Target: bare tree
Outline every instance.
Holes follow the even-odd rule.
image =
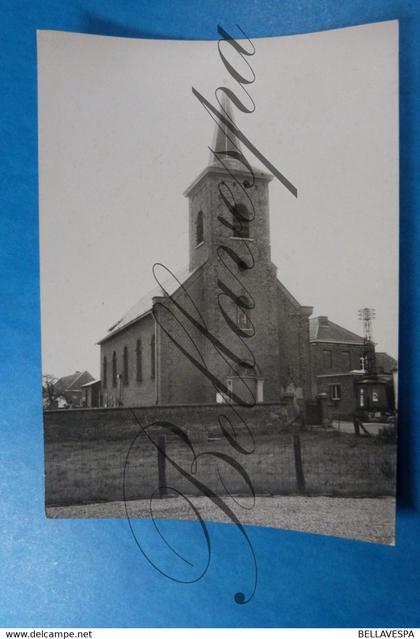
[[[55,375],[46,374],[42,376],[42,392],[43,398],[44,408],[48,408],[51,407],[58,394],[57,393],[55,386],[58,379]]]

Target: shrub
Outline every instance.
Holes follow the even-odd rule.
[[[393,444],[397,442],[397,429],[395,424],[391,425],[388,425],[381,428],[378,433],[378,438],[382,440],[383,442]]]

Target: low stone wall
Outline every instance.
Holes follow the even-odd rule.
[[[155,494],[179,492],[186,495],[198,495],[210,490],[219,495],[229,493],[241,495],[250,495],[249,479],[256,494],[295,494],[299,485],[296,474],[296,426],[290,426],[289,407],[284,404],[262,404],[251,409],[237,408],[242,420],[227,405],[211,405],[46,411],[44,416],[45,438],[45,492],[47,505],[63,505],[148,498]],[[300,430],[299,435],[302,468],[306,493],[322,495],[393,495],[395,477],[395,447],[374,438],[361,438],[335,432],[307,432]],[[221,429],[219,418],[232,438],[233,446],[228,442]]]

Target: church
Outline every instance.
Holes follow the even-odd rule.
[[[272,176],[244,162],[239,142],[234,133],[220,121],[216,125],[210,161],[184,192],[189,208],[189,264],[181,273],[173,274],[162,265],[155,266],[155,276],[159,285],[130,308],[99,342],[101,353],[101,393],[103,406],[127,406],[209,404],[230,401],[235,403],[278,402],[291,387],[297,398],[303,401],[311,398],[310,337],[309,318],[314,308],[301,305],[277,278],[277,269],[271,260],[270,233],[269,186]],[[229,105],[224,102],[225,113],[233,123]]]

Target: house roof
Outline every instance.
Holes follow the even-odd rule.
[[[102,343],[139,319],[151,312],[153,304],[153,298],[166,296],[165,291],[169,295],[173,295],[180,287],[180,285],[184,285],[191,276],[198,271],[201,267],[191,270],[186,267],[174,273],[175,277],[172,277],[162,282],[163,287],[157,286],[144,295],[132,306],[128,310],[122,317],[108,329],[107,335],[100,340],[98,344]]]
[[[84,388],[92,386],[101,384],[101,380],[99,379],[93,379],[93,380],[87,383],[83,384],[81,388]]]
[[[329,342],[353,344],[363,344],[364,341],[362,337],[329,320],[325,315],[309,319],[310,327],[310,342]]]
[[[92,375],[87,371],[77,371],[70,375],[64,376],[58,379],[54,386],[58,392],[77,391],[81,389],[82,385],[94,379]]]
[[[383,373],[388,374],[392,373],[392,371],[397,369],[398,365],[397,360],[388,354],[384,352],[377,352],[375,357],[376,361],[376,365],[378,369],[382,369]]]

